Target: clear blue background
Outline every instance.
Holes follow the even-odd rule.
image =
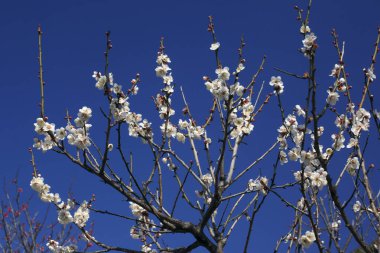
[[[307,1],[283,1],[279,0],[257,1],[120,1],[90,1],[79,0],[75,1],[2,1],[0,12],[0,46],[1,50],[0,85],[1,89],[0,98],[2,144],[0,148],[1,165],[0,175],[9,181],[19,171],[21,184],[27,190],[32,171],[28,150],[34,137],[33,124],[39,113],[39,90],[37,52],[37,26],[41,23],[43,30],[43,58],[46,86],[46,111],[50,121],[63,126],[66,108],[74,115],[84,105],[92,107],[95,115],[93,122],[93,137],[101,140],[103,133],[99,106],[106,106],[102,94],[94,88],[94,81],[91,77],[93,70],[104,70],[105,31],[110,30],[113,47],[110,58],[110,69],[114,74],[116,81],[126,87],[137,72],[141,74],[140,96],[132,98],[131,107],[153,121],[156,127],[160,124],[151,99],[158,91],[162,82],[154,74],[156,55],[161,35],[165,37],[166,51],[172,59],[171,65],[175,82],[183,87],[193,112],[202,121],[211,102],[210,94],[204,88],[202,76],[214,77],[215,59],[209,48],[212,38],[207,31],[208,15],[214,15],[217,37],[221,45],[222,64],[235,68],[240,37],[244,35],[246,45],[244,54],[247,61],[242,80],[246,84],[259,65],[263,55],[267,55],[267,64],[257,83],[266,82],[265,94],[271,91],[267,83],[272,75],[280,75],[272,67],[278,67],[301,74],[307,70],[306,59],[297,51],[302,45],[293,4],[306,8]],[[362,68],[369,66],[380,18],[380,2],[376,0],[350,1],[337,0],[333,1],[317,1],[313,4],[310,25],[318,37],[317,75],[320,86],[320,100],[324,101],[327,87],[334,82],[328,75],[338,58],[331,42],[330,30],[336,28],[342,41],[346,41],[345,69],[350,73],[350,83],[358,103],[363,77]],[[43,155],[36,151],[38,167],[54,192],[60,192],[64,199],[70,189],[78,199],[89,199],[92,193],[96,193],[98,206],[129,213],[128,204],[109,192],[99,181],[50,152]],[[271,197],[255,222],[253,239],[250,245],[252,252],[271,252],[280,235],[286,233],[292,212],[284,207],[279,209],[280,202]],[[249,146],[243,148],[240,158],[242,166],[257,156],[275,140],[276,128],[281,124],[276,101],[272,100],[258,119]],[[95,237],[111,244],[136,247],[136,242],[128,236],[130,226],[113,219],[106,221],[95,216]],[[306,84],[283,75],[285,85],[284,100],[286,113],[290,113],[295,104],[303,104],[302,96],[306,90]],[[144,147],[137,141],[129,139],[129,147],[136,155],[136,161],[144,168]],[[247,225],[244,221],[227,246],[227,252],[235,249],[241,242],[241,234],[246,232]],[[281,168],[279,183],[291,178],[298,165],[292,163]],[[263,175],[270,175],[273,160],[259,165]],[[183,105],[178,93],[172,104],[177,104],[177,118]],[[47,207],[35,199],[35,211]],[[330,133],[325,136],[325,146],[331,145]],[[249,178],[256,178],[259,170],[255,170]],[[379,92],[377,80],[372,91]],[[336,162],[340,167],[344,165],[344,159]],[[379,109],[379,102],[375,98],[375,105]],[[379,160],[372,156],[373,163]],[[246,183],[241,181],[243,189]]]

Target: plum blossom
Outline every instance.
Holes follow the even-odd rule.
[[[355,175],[357,170],[358,170],[360,165],[358,157],[352,157],[347,160],[346,168],[345,168],[347,172],[351,175]]]
[[[310,32],[311,31],[309,26],[308,26],[304,24],[300,27],[300,33],[305,34]]]
[[[100,72],[94,71],[94,73],[92,77],[97,81],[95,85],[95,87],[99,89],[99,90],[103,90],[107,82],[107,77],[103,75],[102,76]]]
[[[340,95],[336,92],[329,90],[327,90],[328,96],[326,100],[326,102],[330,105],[335,105],[339,99]]]
[[[333,139],[333,143],[332,146],[336,151],[340,151],[340,149],[345,147],[344,143],[345,139],[344,135],[343,134],[343,133],[339,134],[332,134],[331,137]]]
[[[357,138],[350,138],[348,145],[345,147],[350,148],[358,146],[358,142],[359,143]]]
[[[223,67],[225,68],[220,68],[216,69],[215,73],[218,75],[218,79],[220,79],[224,81],[225,81],[229,80],[230,76],[229,68],[227,67]]]
[[[299,240],[299,243],[303,246],[301,247],[308,248],[316,239],[315,235],[313,231],[306,231],[304,235],[303,234]]]
[[[86,200],[85,202],[84,200],[83,202],[74,214],[73,220],[75,224],[79,226],[80,227],[84,227],[89,218],[89,211]]]
[[[334,67],[331,72],[330,76],[337,78],[340,73],[340,72],[343,68],[343,65],[339,64],[335,64]]]
[[[207,187],[209,188],[213,183],[213,179],[211,174],[210,173],[206,173],[208,174],[202,175],[201,179],[202,181],[206,186]]]
[[[251,191],[261,191],[265,196],[268,192],[268,179],[265,177],[260,177],[254,180],[252,179],[251,178],[248,182],[248,190]]]
[[[302,40],[303,46],[304,47],[300,50],[305,53],[306,53],[306,52],[311,50],[315,42],[315,41],[317,38],[314,33],[311,33],[306,35],[304,40]]]
[[[283,93],[284,89],[284,86],[282,81],[281,76],[276,76],[278,77],[273,76],[272,75],[271,80],[269,83],[272,87],[273,85],[274,90],[276,95]]]
[[[218,42],[214,42],[216,43],[211,44],[210,50],[215,51],[220,47],[220,43]]]
[[[372,68],[367,68],[369,69],[365,70],[366,76],[370,82],[372,82],[376,79],[376,75],[374,73]]]
[[[36,191],[39,192],[43,191],[44,189],[45,184],[44,183],[44,179],[39,173],[38,175],[33,177],[30,183],[31,188]]]
[[[147,211],[139,205],[135,203],[131,202],[129,202],[130,206],[129,207],[131,210],[132,214],[136,217],[141,218],[139,217],[145,216],[147,215]]]
[[[351,128],[351,132],[356,136],[360,136],[359,135],[362,130],[364,131],[368,131],[369,129],[369,121],[371,116],[370,113],[363,108],[361,108],[357,110],[353,118],[353,123]]]
[[[171,61],[169,57],[167,56],[169,55],[163,54],[159,54],[157,57],[156,63],[159,65],[171,63]]]
[[[296,105],[295,107],[295,111],[299,117],[300,116],[305,117],[306,115],[305,111],[302,109],[300,105]]]
[[[54,240],[49,240],[47,244],[46,245],[51,252],[56,253],[72,253],[76,251],[77,250],[77,246],[76,245],[60,246],[58,242]]]
[[[74,221],[74,220],[70,212],[68,211],[70,210],[62,209],[58,211],[58,222],[63,225],[68,224]]]
[[[322,168],[321,168],[316,171],[312,172],[310,177],[311,181],[311,185],[316,187],[320,189],[327,185],[327,181],[326,177],[328,173]]]
[[[172,69],[166,64],[163,64],[161,65],[157,67],[156,66],[155,72],[156,70],[156,74],[158,77],[162,77],[166,76],[166,74]]]

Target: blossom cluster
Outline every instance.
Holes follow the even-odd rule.
[[[147,119],[143,119],[141,114],[136,113],[131,111],[130,107],[129,98],[129,94],[137,95],[139,88],[137,84],[139,80],[133,79],[131,81],[131,87],[126,94],[123,90],[122,86],[114,82],[114,78],[112,73],[108,73],[108,81],[106,76],[102,76],[100,72],[95,71],[93,76],[97,82],[95,86],[101,90],[105,90],[105,92],[109,95],[110,101],[110,108],[114,121],[120,123],[125,122],[128,124],[129,136],[136,137],[141,137],[144,142],[153,138],[153,133],[151,127],[151,123]],[[106,88],[106,84],[109,84],[110,88]],[[137,74],[137,78],[139,78],[139,74]]]
[[[62,127],[58,129],[55,129],[55,124],[47,122],[47,120],[42,118],[37,118],[34,124],[36,133],[45,137],[42,139],[34,138],[34,143],[33,147],[44,152],[51,149],[56,146],[62,141],[66,138],[69,144],[75,146],[80,149],[85,149],[91,145],[91,142],[89,136],[89,130],[92,125],[87,123],[92,116],[92,109],[85,106],[79,110],[77,118],[75,118],[74,122],[76,126],[72,125],[69,119],[65,128]]]
[[[80,227],[84,227],[89,218],[89,211],[87,202],[83,200],[83,202],[75,212],[73,217],[70,212],[75,206],[75,204],[72,200],[68,199],[66,203],[62,201],[58,193],[51,193],[49,185],[44,183],[44,178],[39,174],[35,176],[34,175],[30,183],[31,188],[36,191],[39,195],[40,199],[45,202],[50,202],[55,204],[57,208],[58,212],[58,222],[61,224],[68,224],[73,222]]]
[[[302,246],[303,247],[308,248],[316,239],[316,237],[313,231],[306,231],[304,235],[303,234],[299,240],[299,242]]]
[[[248,185],[248,190],[251,191],[261,191],[265,196],[268,192],[268,179],[265,177],[260,177],[254,180],[252,179],[249,180]]]
[[[230,135],[231,139],[235,139],[244,135],[249,135],[253,130],[254,126],[252,123],[254,107],[251,102],[250,97],[246,97],[241,99],[239,104],[238,107],[233,109],[228,118],[228,122],[232,124],[231,131]]]
[[[295,179],[300,182],[303,181],[305,187],[313,186],[320,189],[327,185],[327,181],[326,177],[328,173],[322,168],[315,149],[314,148],[314,144],[312,141],[311,150],[306,151],[301,149],[302,143],[305,137],[305,134],[309,134],[311,139],[314,140],[315,136],[313,132],[309,129],[305,129],[305,126],[298,124],[296,115],[290,114],[285,119],[283,125],[282,124],[278,130],[279,136],[277,138],[280,144],[280,162],[283,164],[288,162],[288,158],[293,161],[299,161],[302,165],[303,169],[295,172],[294,175]],[[323,153],[323,146],[319,145],[319,149],[324,159],[328,158],[332,151],[330,147]],[[296,105],[294,111],[298,116],[305,117],[305,111],[298,105]],[[324,130],[323,126],[320,126],[316,134],[319,138],[323,134]],[[288,138],[296,145],[287,152],[288,148],[288,144],[287,140]]]
[[[75,245],[63,246],[60,245],[57,241],[53,240],[49,240],[47,244],[46,245],[49,249],[51,252],[56,253],[71,253],[76,252],[77,248]]]
[[[208,173],[201,176],[201,180],[203,184],[203,190],[196,190],[195,193],[197,196],[198,197],[204,199],[205,203],[210,204],[212,201],[212,197],[210,189],[214,182],[214,180],[213,176],[209,173]],[[211,168],[211,171],[213,171],[213,168]],[[199,203],[198,201],[198,205],[200,205]]]
[[[144,242],[141,249],[142,252],[146,252],[153,253],[157,251],[153,249],[151,244],[147,242],[149,235],[153,234],[157,238],[161,235],[157,229],[157,228],[153,220],[149,218],[148,211],[144,209],[144,208],[137,204],[132,202],[129,202],[130,206],[129,207],[133,215],[137,218],[136,223],[130,230],[130,236],[134,239],[138,239]]]

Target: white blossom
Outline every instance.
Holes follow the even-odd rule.
[[[328,96],[326,100],[326,102],[330,105],[335,105],[336,103],[339,99],[340,95],[336,92],[329,90],[327,90]]]
[[[216,43],[211,44],[210,50],[215,51],[216,50],[220,47],[220,43],[218,42],[214,42]]]
[[[68,210],[64,209],[62,209],[58,211],[58,222],[63,225],[68,224],[74,221],[74,220],[71,214]]]
[[[273,85],[274,90],[276,95],[283,93],[284,89],[284,86],[282,81],[281,76],[276,76],[278,77],[273,76],[272,75],[271,80],[269,83],[272,87]]]
[[[100,76],[102,77],[98,78],[97,83],[96,82],[95,87],[99,89],[100,90],[104,89],[105,84],[106,86],[107,81],[107,77],[105,76]]]
[[[220,68],[216,69],[215,73],[218,75],[218,79],[225,80],[223,81],[229,80],[230,75],[229,70],[229,68],[227,67],[223,67],[225,68]]]
[[[206,173],[208,174],[202,175],[201,179],[204,184],[207,186],[205,187],[210,187],[213,183],[213,179],[210,173]]]
[[[360,165],[358,157],[352,157],[347,160],[346,168],[345,168],[347,172],[351,175],[355,175],[357,170],[358,170]]]
[[[366,75],[369,81],[372,82],[376,79],[376,75],[374,73],[372,68],[368,68],[366,71]]]
[[[304,235],[303,234],[299,240],[299,243],[303,246],[301,247],[308,248],[316,239],[315,235],[313,231],[306,231]]]
[[[131,210],[132,214],[136,217],[140,218],[141,216],[145,216],[147,213],[147,211],[139,205],[135,203],[131,202],[129,202],[130,206],[129,207]]]
[[[304,51],[309,50],[311,49],[315,42],[315,40],[318,38],[313,34],[315,33],[311,33],[306,35],[304,40],[302,40],[303,46],[304,46],[302,50]]]
[[[311,31],[309,26],[303,24],[300,28],[300,33],[305,34],[305,33],[309,33]]]
[[[83,202],[74,214],[74,218],[73,219],[74,223],[78,225],[80,227],[84,227],[89,218],[89,211],[86,200],[85,202],[84,200]]]
[[[251,191],[261,191],[263,194],[267,194],[268,190],[268,179],[265,177],[260,177],[254,180],[252,179],[249,180],[248,185],[248,190]]]

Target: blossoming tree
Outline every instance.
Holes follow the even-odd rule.
[[[110,33],[106,33],[105,69],[103,73],[94,71],[95,86],[103,95],[108,107],[99,111],[106,123],[105,138],[101,143],[90,136],[92,130],[91,119],[95,111],[86,106],[81,107],[73,121],[68,111],[64,126],[58,127],[48,119],[45,109],[41,40],[43,34],[39,28],[39,50],[41,102],[41,112],[34,125],[39,137],[34,139],[34,148],[43,152],[53,152],[65,157],[75,165],[98,178],[129,203],[130,212],[112,212],[97,206],[93,198],[79,201],[71,199],[63,201],[43,179],[44,170],[38,170],[32,151],[33,177],[30,184],[44,202],[53,203],[57,210],[59,224],[75,224],[86,240],[97,246],[96,252],[118,251],[123,252],[190,252],[199,248],[221,253],[238,224],[245,222],[248,228],[243,241],[233,247],[248,253],[255,217],[270,195],[283,203],[277,208],[291,208],[294,213],[294,220],[273,247],[275,252],[306,251],[310,246],[320,252],[344,252],[354,246],[367,253],[379,248],[380,217],[376,184],[374,166],[366,158],[369,133],[380,135],[379,113],[375,108],[371,86],[376,78],[374,71],[380,38],[379,31],[370,63],[363,71],[363,94],[352,94],[344,62],[344,44],[339,41],[336,31],[331,32],[338,58],[331,63],[333,67],[330,76],[331,86],[325,89],[318,82],[316,64],[318,53],[317,37],[309,23],[311,0],[306,12],[295,6],[298,16],[302,45],[300,51],[307,61],[307,70],[303,75],[278,69],[269,82],[256,86],[266,61],[265,57],[249,82],[244,83],[239,80],[245,69],[244,48],[245,44],[243,38],[238,51],[239,61],[233,69],[223,65],[219,53],[222,45],[217,39],[213,20],[210,16],[208,30],[212,36],[210,50],[215,54],[216,64],[215,76],[203,76],[205,90],[210,91],[210,105],[208,117],[202,121],[193,110],[182,87],[176,87],[170,61],[162,38],[157,57],[155,71],[163,86],[153,98],[154,106],[162,123],[157,126],[147,117],[133,110],[133,99],[139,93],[140,75],[135,76],[126,90],[118,84],[109,70],[109,55],[112,48]],[[282,121],[273,135],[274,142],[259,153],[246,165],[238,165],[239,149],[244,144],[249,144],[256,120],[269,102],[278,104]],[[140,241],[140,249],[121,245],[112,245],[87,230],[92,213],[99,213],[130,221],[130,238]],[[305,100],[294,103],[294,110],[289,112],[284,109],[281,98],[286,95],[283,79],[279,74],[305,81]],[[138,138],[153,157],[152,164],[135,165],[128,151],[128,142],[124,137],[126,130],[130,138]],[[81,250],[74,245],[62,245],[52,239],[46,244],[52,252],[72,252]],[[277,179],[277,168],[286,163],[293,163],[292,181]],[[276,154],[273,169],[258,173],[257,166],[271,154]],[[191,236],[192,242],[181,246],[172,246],[165,238],[182,237],[185,233]],[[137,166],[152,168],[143,175],[138,175]],[[191,159],[182,152],[181,145],[189,147]],[[341,197],[343,185],[350,185],[349,193]],[[344,163],[337,165],[334,158],[344,156]],[[176,103],[183,103],[182,116],[179,115]],[[175,92],[180,93],[182,101],[172,99]],[[289,188],[298,200],[294,201],[288,196]],[[185,208],[189,215],[183,216],[177,211]],[[324,135],[325,127],[331,134],[331,138]],[[272,89],[267,95],[263,95],[268,88]],[[321,89],[326,96],[321,100]]]

